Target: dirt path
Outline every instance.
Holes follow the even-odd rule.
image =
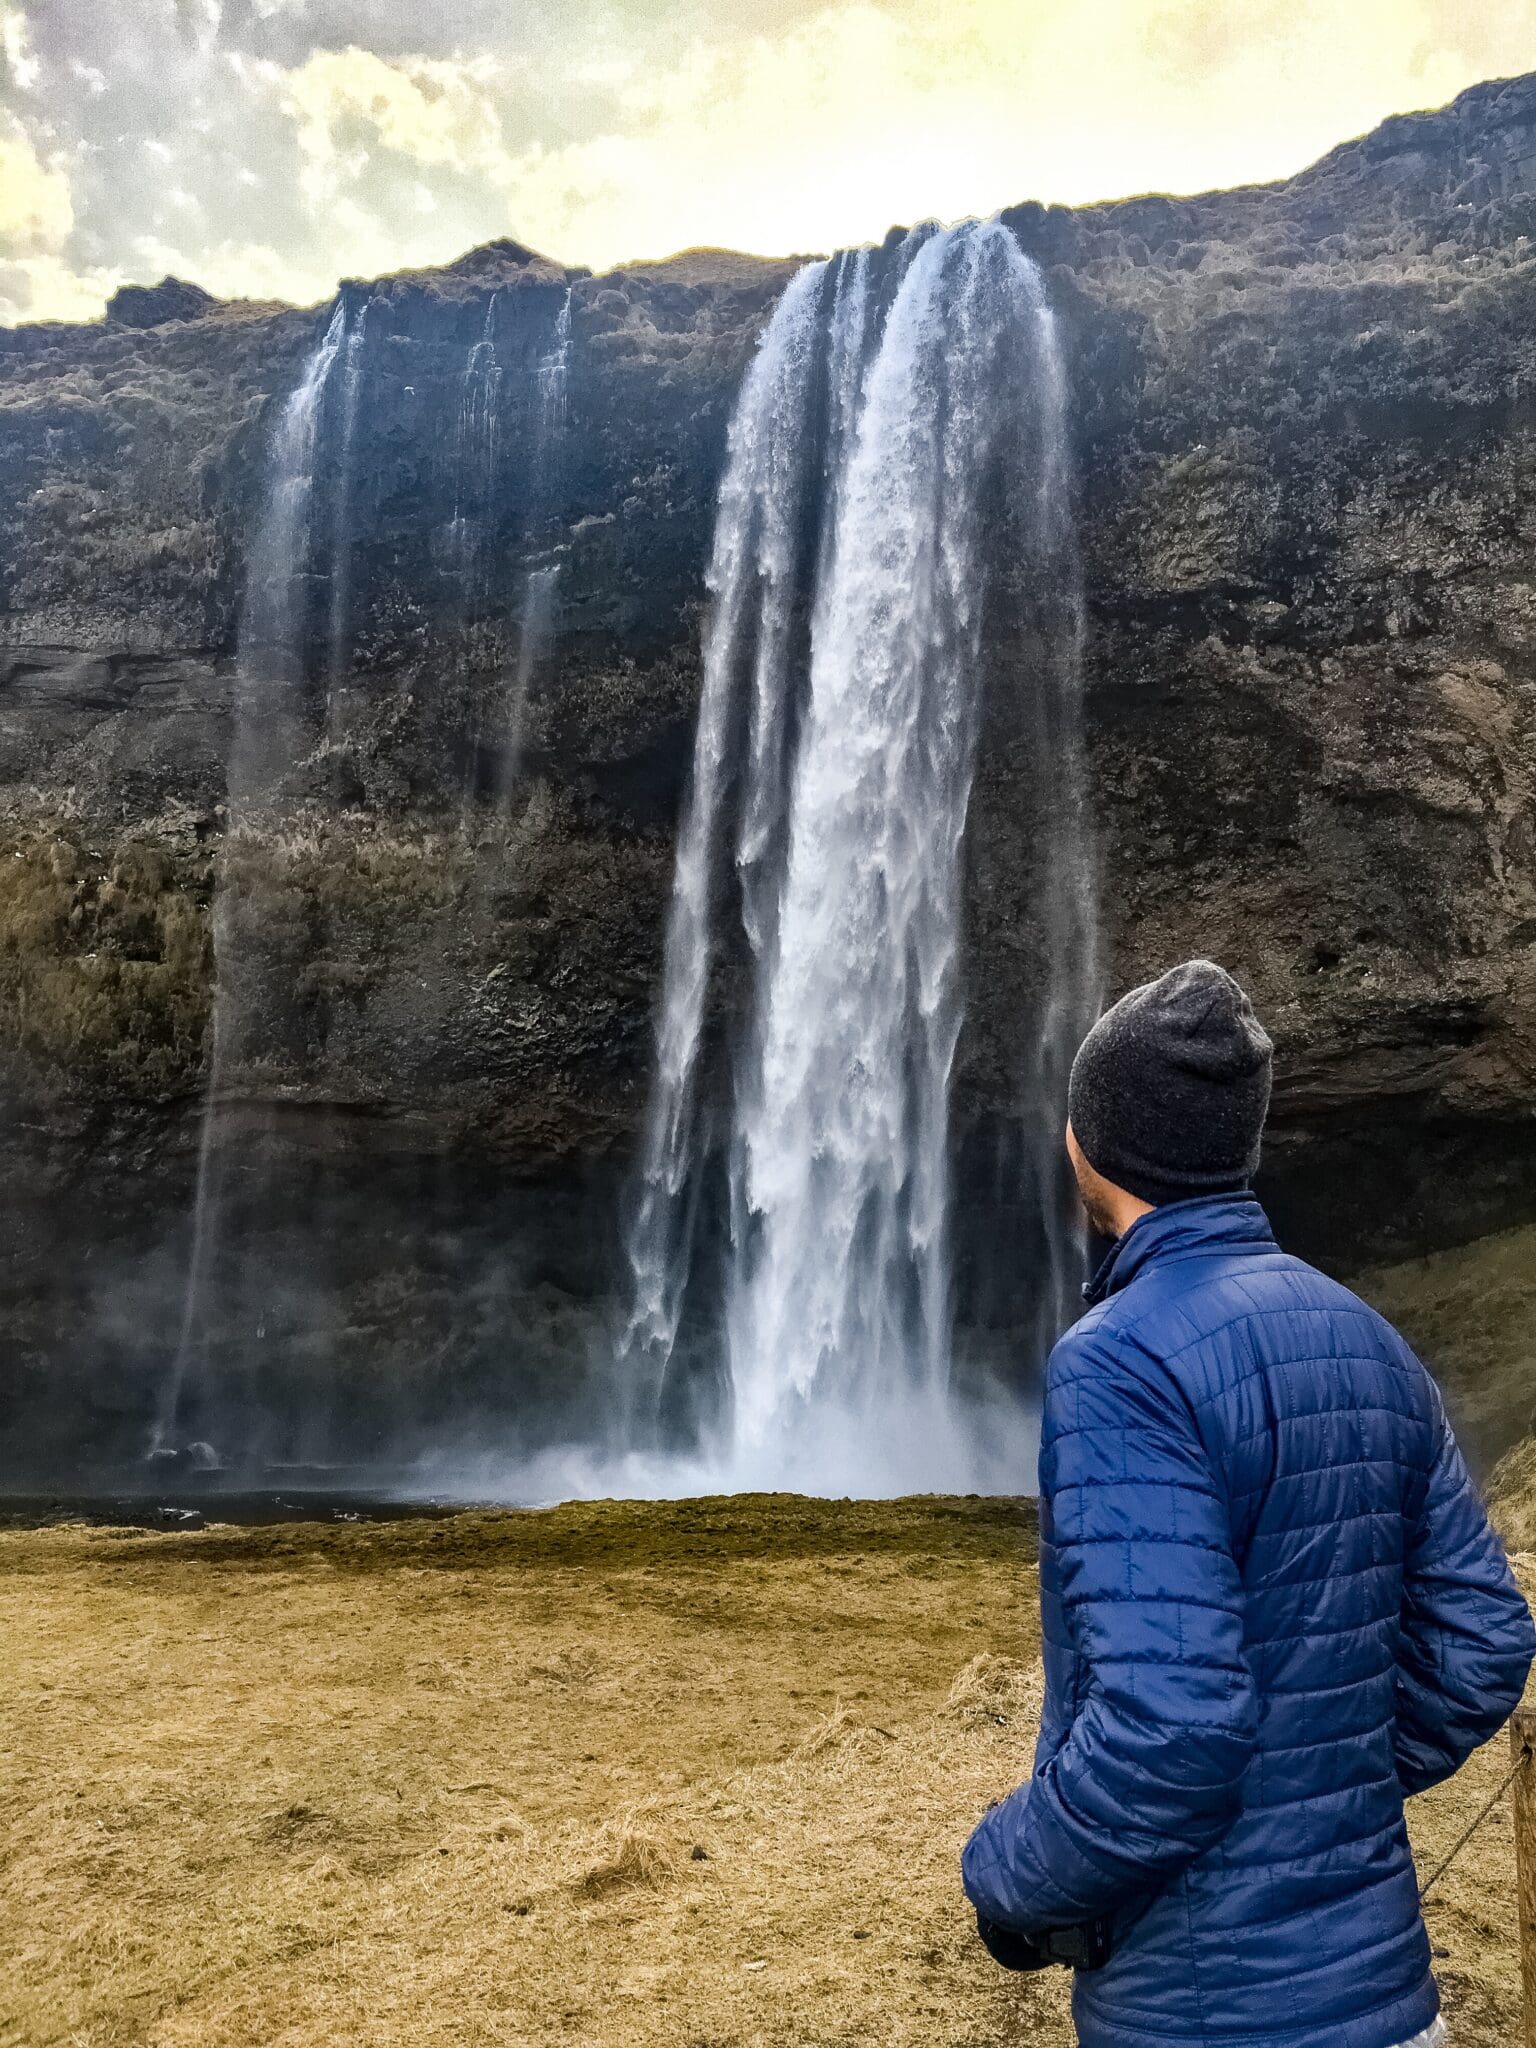
[[[972,1501],[864,1505],[760,1499],[457,1517],[449,1522],[156,1534],[72,1528],[0,1535],[0,2041],[7,2048],[351,2048],[571,2043],[693,2048],[853,2042],[952,2048],[1069,2042],[1064,1977],[1008,1980],[978,1953],[958,1889],[955,1855],[975,1813],[1026,1770],[1037,1702],[1032,1515],[1016,1504]],[[1509,1815],[1499,1809],[1441,1891],[1430,1918],[1458,2048],[1507,2048],[1518,2019]],[[1412,1813],[1421,1860],[1449,1843],[1503,1769],[1497,1744]]]

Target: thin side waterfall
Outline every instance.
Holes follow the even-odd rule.
[[[529,693],[535,676],[553,641],[560,565],[554,561],[528,570],[524,578],[521,611],[518,623],[517,651],[507,692],[506,725],[501,754],[501,795],[504,805],[510,798],[520,775]]]
[[[550,347],[540,360],[537,372],[540,408],[539,437],[542,443],[564,425],[568,401],[569,371],[572,328],[572,291],[567,288],[556,318]]]
[[[330,594],[328,612],[328,682],[333,690],[345,681],[350,660],[352,515],[357,426],[372,301],[365,301],[346,336],[341,361],[338,440],[331,546]]]
[[[455,442],[451,451],[454,505],[450,526],[450,545],[456,566],[465,583],[466,614],[487,569],[485,538],[500,456],[502,413],[501,395],[502,371],[495,340],[498,292],[488,298],[481,336],[469,349],[462,378]]]
[[[952,1379],[950,1084],[962,1022],[963,852],[985,675],[1003,670],[1040,754],[1037,1004],[1019,1115],[1042,1235],[1036,1335],[1060,1324],[1078,1254],[1056,1162],[1065,1067],[1092,999],[1094,911],[1077,702],[1081,635],[1061,354],[1038,272],[999,223],[914,231],[882,266],[866,251],[807,266],[788,287],[749,370],[731,426],[708,586],[712,601],[692,781],[679,835],[652,1094],[628,1239],[633,1297],[622,1349],[633,1387],[632,1447],[662,1451],[710,1345],[724,1352],[726,1386],[713,1414],[694,1406],[701,1481],[873,1493],[986,1482],[986,1423]],[[737,1038],[721,1194],[704,1079],[711,979],[726,957],[741,959],[749,1001]],[[699,1271],[711,1203],[729,1218],[716,1279]],[[999,661],[998,642],[1039,651]]]
[[[502,756],[501,795],[505,804],[519,777],[530,687],[553,643],[561,565],[558,558],[534,562],[525,570],[518,628],[517,655],[508,684]],[[569,403],[569,381],[572,327],[572,292],[567,288],[556,318],[550,344],[536,365],[537,409],[533,428],[532,469],[536,490],[543,494],[555,446],[566,425]]]
[[[269,795],[283,768],[296,758],[301,738],[294,726],[305,714],[301,690],[310,635],[308,570],[314,555],[321,431],[327,388],[347,341],[347,307],[338,299],[326,330],[306,362],[300,380],[279,413],[270,448],[266,497],[248,560],[245,597],[238,630],[237,699],[229,765],[229,823],[237,826],[243,809]]]
[[[300,755],[305,739],[304,673],[307,619],[307,578],[315,524],[321,420],[327,386],[347,341],[346,309],[338,299],[328,325],[306,362],[298,383],[278,414],[270,445],[267,491],[248,563],[246,591],[238,635],[236,694],[227,772],[227,828],[234,835],[272,794],[284,768]],[[148,1454],[155,1458],[179,1458],[184,1452],[183,1406],[190,1370],[206,1340],[214,1264],[219,1252],[224,1188],[219,1117],[232,1062],[243,1055],[247,1021],[238,1012],[237,978],[231,973],[229,904],[221,891],[212,910],[215,965],[212,1032],[207,1088],[200,1129],[191,1251],[178,1339],[161,1398]],[[190,1446],[194,1463],[217,1462],[210,1446]]]
[[[1054,765],[1047,886],[1037,896],[1043,958],[1048,964],[1045,992],[1024,1081],[1023,1164],[1030,1204],[1041,1217],[1069,1220],[1043,1232],[1044,1260],[1037,1293],[1032,1350],[1042,1359],[1059,1334],[1080,1314],[1085,1240],[1064,1151],[1063,1124],[1071,1064],[1084,1035],[1098,1014],[1103,987],[1094,848],[1081,717],[1081,684],[1086,626],[1067,430],[1067,379],[1054,320],[1046,321],[1040,361],[1043,418],[1038,517],[1044,551],[1061,569],[1054,641],[1044,651],[1050,683],[1034,700],[1036,750]]]

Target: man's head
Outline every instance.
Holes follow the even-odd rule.
[[[1100,1018],[1079,1049],[1069,1083],[1068,1147],[1090,1222],[1104,1234],[1119,1236],[1140,1213],[1160,1204],[1247,1187],[1257,1167],[1271,1081],[1272,1045],[1243,990],[1227,972],[1208,960],[1192,960],[1129,992]]]

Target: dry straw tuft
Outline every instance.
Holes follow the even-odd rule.
[[[946,1710],[969,1722],[989,1721],[997,1725],[1038,1724],[1043,1697],[1043,1672],[1039,1663],[1024,1665],[988,1652],[979,1653],[955,1676],[946,1703]]]
[[[292,1804],[285,1808],[262,1816],[256,1827],[258,1838],[273,1845],[290,1848],[306,1845],[334,1837],[339,1830],[332,1816],[303,1804]]]
[[[807,1758],[817,1756],[855,1739],[863,1732],[861,1725],[849,1710],[838,1704],[827,1717],[816,1725],[797,1747],[796,1754]]]
[[[630,1828],[624,1831],[614,1854],[593,1864],[577,1882],[575,1888],[583,1897],[600,1898],[618,1891],[636,1888],[654,1889],[676,1880],[682,1868],[682,1858],[674,1846],[658,1837]]]
[[[495,1842],[515,1842],[524,1846],[532,1841],[536,1831],[522,1816],[514,1812],[506,1812],[481,1825],[479,1832],[485,1839]]]

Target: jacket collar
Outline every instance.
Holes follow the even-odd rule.
[[[1263,1207],[1249,1191],[1192,1198],[1155,1207],[1132,1224],[1113,1245],[1082,1292],[1085,1302],[1092,1306],[1122,1289],[1146,1266],[1188,1256],[1235,1250],[1278,1249]]]

